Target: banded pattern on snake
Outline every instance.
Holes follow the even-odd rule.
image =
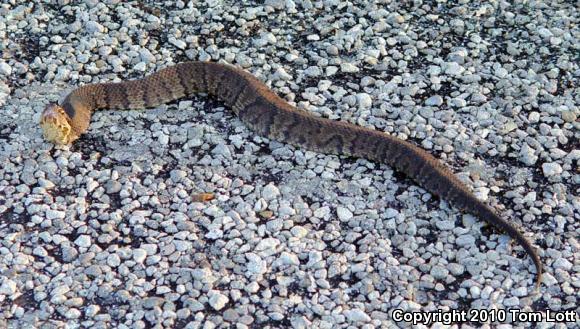
[[[514,225],[502,218],[489,206],[478,200],[462,182],[446,167],[432,155],[411,143],[381,132],[347,123],[314,116],[290,105],[250,73],[229,65],[207,62],[185,62],[158,71],[141,79],[114,83],[101,83],[85,85],[73,90],[60,105],[49,104],[42,113],[40,124],[46,139],[58,144],[70,144],[88,129],[92,113],[98,109],[136,109],[152,107],[196,93],[205,93],[215,96],[235,112],[244,124],[259,135],[321,153],[346,155],[388,164],[416,181],[428,191],[446,200],[459,209],[470,213],[486,221],[515,239],[530,256],[536,267],[536,290],[542,279],[542,264],[535,248]]]

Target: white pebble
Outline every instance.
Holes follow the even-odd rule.
[[[143,263],[147,257],[147,251],[143,250],[145,249],[138,248],[137,249],[133,249],[133,260],[137,262],[138,263]]]
[[[278,68],[274,74],[274,76],[273,74],[274,80],[280,80],[287,81],[292,80],[293,76],[289,74],[282,68]]]
[[[325,70],[326,77],[327,76],[331,76],[337,73],[338,71],[338,67],[334,66],[327,66]]]
[[[265,186],[262,191],[262,197],[266,200],[270,200],[274,199],[280,195],[280,191],[279,190],[276,186],[272,184],[269,184]]]
[[[100,24],[98,22],[92,21],[88,21],[85,26],[85,30],[89,33],[103,33],[104,31],[104,27]]]
[[[92,304],[94,305],[89,305],[85,310],[85,315],[89,318],[90,318],[96,315],[100,310],[100,306],[98,305]]]
[[[304,74],[309,77],[317,77],[321,75],[321,71],[319,67],[317,66],[311,66],[304,70]]]
[[[555,163],[546,163],[542,164],[542,168],[544,175],[544,176],[549,177],[555,176],[561,174],[563,170],[560,164],[553,162]]]
[[[353,309],[351,310],[346,310],[345,309],[344,314],[349,321],[352,322],[367,322],[371,320],[370,316],[369,316],[363,311],[359,309]]]
[[[120,257],[116,254],[110,254],[107,258],[107,265],[112,266],[110,267],[115,267],[119,266],[121,262]]]
[[[456,239],[456,243],[458,246],[467,247],[472,246],[475,242],[475,238],[471,235],[461,235]]]
[[[342,63],[340,67],[341,71],[345,73],[355,73],[359,71],[358,67],[350,63]]]
[[[508,75],[508,71],[504,68],[503,67],[499,67],[494,70],[494,72],[496,77],[500,78],[504,78]]]
[[[447,62],[446,64],[445,62],[443,69],[446,74],[453,76],[457,76],[462,74],[465,70],[462,66],[455,62]]]
[[[337,215],[340,221],[347,221],[351,219],[353,216],[352,212],[348,209],[344,207],[339,206],[338,208],[337,206]]]
[[[425,101],[425,105],[428,106],[439,106],[443,104],[443,99],[442,97],[438,95],[435,95],[430,97],[426,100]]]
[[[558,258],[553,262],[552,267],[555,269],[562,269],[566,271],[570,271],[572,269],[573,265],[571,262],[564,258]]]
[[[553,33],[548,29],[544,27],[542,27],[537,30],[538,35],[539,35],[543,38],[549,38],[553,36]]]
[[[139,50],[140,60],[146,64],[149,63],[154,63],[156,62],[156,58],[155,57],[148,49],[144,48],[144,49]]]
[[[3,61],[0,61],[0,75],[7,76],[9,76],[12,72],[12,68],[10,65]]]
[[[71,308],[65,313],[65,317],[68,319],[77,319],[81,316],[81,312],[77,309],[75,308]]]
[[[47,219],[51,220],[58,219],[64,219],[66,214],[65,211],[61,211],[50,209],[46,211],[46,215]]]
[[[256,251],[262,251],[276,248],[280,243],[279,239],[273,238],[267,238],[263,239],[256,245],[255,250]]]
[[[265,261],[258,255],[254,253],[248,253],[247,252],[246,257],[248,259],[248,263],[246,264],[249,274],[262,274],[267,271],[267,266],[266,261]]]
[[[15,294],[17,290],[17,286],[15,282],[7,278],[6,278],[0,287],[0,295],[4,295],[9,296]]]
[[[226,296],[218,292],[213,292],[209,298],[209,303],[212,308],[219,311],[220,310],[229,302],[229,298]]]
[[[289,253],[290,252],[282,252],[279,258],[280,263],[286,265],[296,265],[296,266],[300,264],[300,262],[297,255]]]
[[[534,165],[538,159],[538,156],[535,155],[535,150],[526,143],[525,142],[520,150],[518,159],[523,163],[527,165]]]
[[[134,67],[133,66],[134,70],[142,72],[146,71],[147,67],[147,66],[144,62],[141,62],[137,63]]]
[[[277,40],[273,33],[267,32],[269,33],[266,33],[262,34],[260,38],[254,39],[254,41],[253,42],[256,47],[263,47],[269,44],[276,44]]]
[[[170,43],[176,47],[183,50],[187,48],[187,44],[183,41],[175,38],[173,37],[169,37],[171,38],[168,38],[169,43]]]
[[[5,104],[7,99],[10,94],[11,90],[9,86],[3,81],[0,81],[0,106],[1,106]]]
[[[61,285],[56,287],[51,291],[51,296],[60,296],[65,294],[69,292],[70,291],[70,287],[65,285]]]
[[[158,140],[161,145],[167,145],[169,142],[169,136],[165,135],[167,134],[160,133],[158,137]]]
[[[91,246],[91,237],[88,235],[81,235],[73,242],[78,246],[87,248]]]
[[[324,206],[315,210],[313,214],[314,214],[315,217],[320,218],[325,218],[330,213],[330,209],[328,206]]]
[[[301,238],[305,237],[308,233],[308,230],[302,226],[294,226],[291,230],[291,232],[295,237],[300,239]]]
[[[370,95],[366,93],[359,93],[357,95],[356,94],[357,102],[360,108],[370,108],[372,105],[372,99]]]
[[[399,214],[399,212],[395,209],[391,208],[387,208],[385,211],[385,217],[388,218],[393,218],[398,216]]]

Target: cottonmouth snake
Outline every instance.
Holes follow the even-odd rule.
[[[459,209],[476,215],[508,234],[522,246],[532,259],[536,268],[536,290],[542,279],[542,264],[536,250],[514,225],[497,215],[491,207],[478,200],[455,175],[433,156],[413,144],[381,132],[343,122],[317,117],[291,106],[251,74],[229,65],[207,62],[187,62],[165,68],[141,79],[116,83],[100,83],[85,85],[73,90],[60,105],[50,104],[43,111],[40,123],[46,139],[57,144],[70,144],[88,129],[92,112],[97,109],[136,109],[152,107],[199,92],[215,96],[233,110],[249,128],[262,136],[322,153],[348,155],[385,163],[406,174],[432,193],[443,198]]]

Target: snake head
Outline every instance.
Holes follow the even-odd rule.
[[[56,144],[61,145],[69,144],[76,139],[73,135],[69,117],[61,106],[54,104],[48,104],[42,113],[40,120],[40,125],[43,131],[44,138],[49,141]]]

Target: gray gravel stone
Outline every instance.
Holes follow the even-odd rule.
[[[115,254],[112,254],[107,257],[107,264],[112,267],[117,267],[121,264],[121,260],[119,256]]]
[[[346,221],[350,220],[353,216],[352,212],[348,209],[344,207],[337,207],[337,214],[338,218],[342,221]]]
[[[363,310],[357,309],[353,309],[351,310],[346,310],[345,309],[344,314],[348,320],[348,321],[353,322],[367,322],[371,320],[371,319]]]
[[[62,1],[61,6],[33,6],[8,0],[0,6],[0,141],[0,305],[0,327],[37,327],[46,322],[55,326],[188,328],[290,326],[297,328],[393,327],[387,310],[398,308],[411,311],[455,309],[467,300],[475,308],[519,308],[540,304],[554,310],[573,309],[578,303],[574,281],[578,274],[578,243],[565,234],[578,231],[577,163],[580,158],[577,89],[577,10],[572,2],[503,2],[495,6],[423,2],[416,6],[402,6],[397,1],[267,1],[263,3],[173,2],[170,7],[147,3],[90,0],[83,2]],[[53,146],[43,140],[37,123],[44,105],[61,99],[76,86],[136,78],[186,59],[228,62],[250,71],[282,97],[302,109],[330,119],[352,122],[420,144],[454,170],[476,194],[541,245],[546,273],[539,294],[532,295],[533,267],[507,235],[482,229],[482,219],[465,214],[393,171],[393,167],[366,160],[321,154],[256,136],[232,112],[201,94],[147,110],[95,111],[88,133],[71,146]],[[213,199],[200,202],[201,193],[211,193]]]
[[[0,286],[0,295],[11,296],[16,293],[17,289],[17,284],[13,280],[6,278],[5,278]]]
[[[345,73],[355,73],[359,71],[359,68],[351,63],[344,63],[340,65],[340,70]]]
[[[12,74],[12,67],[7,63],[3,61],[0,61],[0,75],[8,77],[6,76],[8,76]]]
[[[274,199],[280,195],[280,192],[278,188],[272,184],[269,184],[265,186],[262,192],[262,197],[266,200],[270,200]]]
[[[62,252],[63,260],[66,262],[71,262],[76,259],[78,255],[78,251],[75,249],[74,248],[65,246],[65,247],[62,248]]]
[[[133,249],[132,254],[133,260],[134,260],[138,263],[143,263],[145,260],[147,256],[147,251],[143,249],[139,248],[135,248],[137,249]]]
[[[301,226],[294,226],[291,230],[292,235],[297,238],[299,238],[299,239],[304,237],[307,236],[308,232],[309,231],[305,228]]]
[[[550,177],[555,176],[561,174],[563,170],[559,163],[545,163],[543,165],[542,163],[542,168],[543,172],[546,177]]]
[[[47,209],[46,215],[47,219],[51,220],[58,219],[62,219],[66,217],[66,213],[64,211],[60,211],[49,209],[48,211]]]
[[[300,263],[299,259],[298,258],[295,254],[293,254],[286,252],[282,252],[279,259],[281,264],[286,265],[299,265]]]
[[[229,298],[226,296],[218,292],[210,292],[209,303],[212,308],[218,311],[222,309],[229,302]]]
[[[564,121],[572,123],[577,121],[578,117],[578,113],[573,111],[570,111],[566,110],[568,111],[562,111],[562,112],[561,116]]]
[[[555,260],[552,266],[555,268],[563,269],[564,270],[569,271],[572,267],[573,265],[567,259],[561,258],[559,258]]]
[[[425,105],[430,106],[439,106],[443,104],[443,99],[442,97],[438,95],[435,95],[430,97],[425,101]]]
[[[475,243],[475,238],[471,235],[460,235],[456,240],[457,245],[465,247],[474,245]]]
[[[74,242],[77,246],[86,248],[90,247],[92,243],[91,241],[91,237],[87,235],[80,235]]]
[[[443,65],[443,71],[447,74],[453,76],[458,76],[462,74],[465,70],[461,65],[455,62],[448,62]]]
[[[94,304],[86,307],[85,311],[85,315],[86,317],[91,318],[98,314],[100,310],[100,306],[98,305],[94,305]]]
[[[520,151],[519,158],[520,161],[527,165],[533,165],[537,162],[538,158],[539,157],[535,155],[535,150],[528,145],[529,144],[524,144],[521,149]]]
[[[182,40],[174,38],[175,37],[171,37],[167,40],[169,40],[169,44],[170,43],[179,49],[181,49],[182,50],[187,48],[187,43],[186,43]]]
[[[85,27],[84,27],[88,33],[103,33],[104,31],[105,30],[103,26],[97,22],[93,21],[88,21],[85,25]]]
[[[111,180],[107,182],[105,186],[106,192],[108,194],[112,194],[117,193],[122,189],[122,185],[117,181],[115,181]]]
[[[441,266],[435,266],[431,269],[430,274],[436,279],[444,279],[448,276],[449,272],[445,267]]]
[[[11,92],[11,88],[5,83],[6,82],[0,81],[0,106],[5,104]]]
[[[365,93],[358,93],[356,96],[359,107],[364,108],[370,108],[372,105],[372,99],[370,95]]]

